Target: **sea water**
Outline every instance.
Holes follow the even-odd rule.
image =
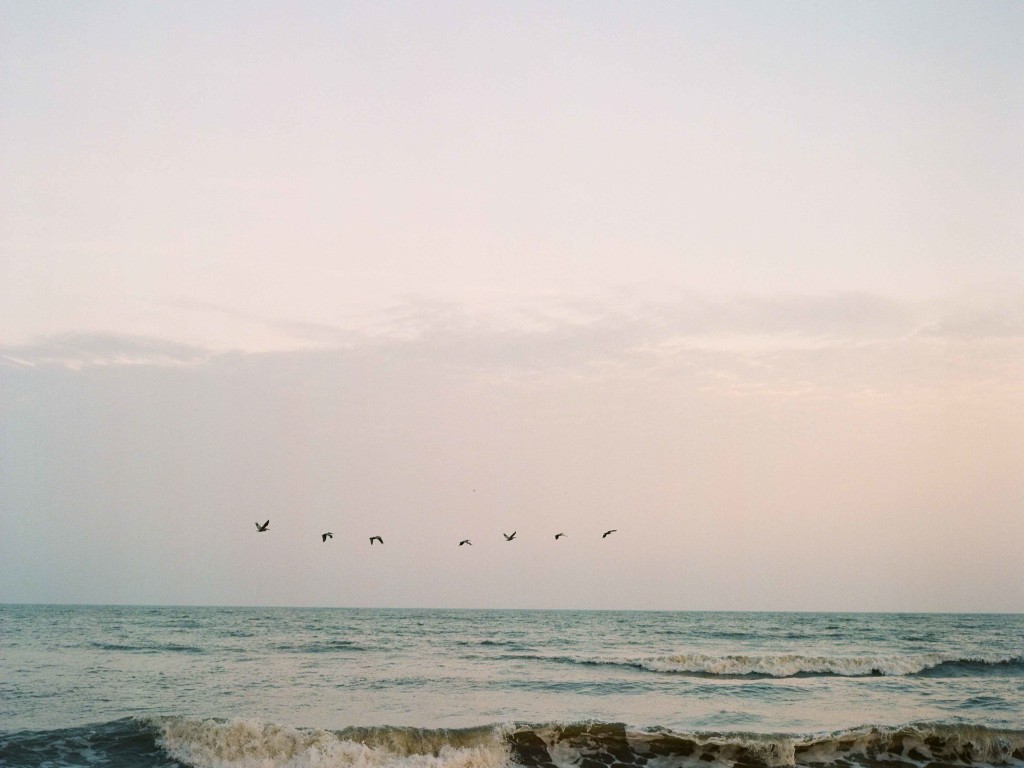
[[[1024,615],[932,615],[235,608],[0,606],[0,766],[41,766],[322,766],[418,768],[559,768],[836,765],[891,766],[1024,765]]]

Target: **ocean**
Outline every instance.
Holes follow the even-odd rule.
[[[671,768],[689,766],[876,766],[880,768],[1024,765],[1024,615],[926,615],[758,613],[35,606],[0,605],[0,765],[13,767],[108,766],[113,768],[335,766],[358,768]]]

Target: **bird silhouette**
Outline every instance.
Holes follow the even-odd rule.
[[[467,545],[472,545],[472,542],[468,539],[466,539],[459,542],[459,546]]]
[[[373,536],[371,537],[370,538],[370,542],[371,546],[372,546],[375,540],[380,542],[382,544],[384,543],[382,538],[379,536]]]
[[[567,535],[564,533],[559,533],[554,536],[555,540],[557,540],[561,537],[563,537]]]
[[[515,538],[516,534],[515,530],[511,535],[503,533],[503,537],[504,535],[506,541],[511,541]]]
[[[333,533],[331,532],[327,532],[322,534],[322,541],[325,542],[329,538],[333,538]]]
[[[258,532],[267,532],[269,524],[269,519],[264,524],[260,525],[257,521],[255,524]]]
[[[605,532],[602,536],[602,538],[604,538],[615,532],[617,532],[617,529],[613,529]]]

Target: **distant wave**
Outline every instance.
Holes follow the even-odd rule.
[[[170,643],[158,644],[107,643],[101,642],[92,642],[91,647],[101,650],[140,653],[205,653],[204,649],[197,646]]]
[[[351,641],[338,639],[289,644],[285,643],[275,645],[274,649],[278,651],[301,653],[309,653],[356,652],[368,650],[365,647]]]
[[[759,654],[755,655],[684,653],[673,655],[638,658],[602,658],[562,655],[508,655],[501,657],[509,660],[520,659],[579,665],[631,667],[653,672],[708,677],[746,677],[777,678],[826,676],[849,677],[882,676],[957,676],[1011,671],[1024,675],[1024,656],[961,657],[956,655],[935,653],[844,656],[822,656],[791,654]]]
[[[527,645],[515,640],[485,639],[481,640],[456,640],[455,644],[461,647],[480,648],[491,648],[489,647],[504,648],[516,651],[527,651],[532,650],[531,646]]]
[[[504,768],[515,765],[531,768],[589,768],[599,766],[693,768],[711,763],[722,768],[781,768],[835,764],[868,768],[919,767],[933,762],[948,766],[999,766],[1024,762],[1024,731],[991,729],[976,725],[917,724],[898,727],[869,726],[816,736],[727,733],[680,733],[661,728],[635,729],[621,724],[601,722],[494,726],[452,730],[399,727],[349,728],[337,731],[294,727],[248,719],[220,720],[179,717],[125,719],[95,726],[47,731],[0,733],[0,764],[30,768],[53,765],[103,765],[115,767],[157,768],[171,761],[196,768]]]
[[[982,672],[1002,668],[1019,667],[1024,673],[1024,656],[970,657],[934,653],[843,656],[820,656],[789,654],[734,655],[712,655],[697,653],[689,653],[634,661],[637,667],[657,672],[700,674],[712,676],[757,676],[770,677],[829,676],[855,677],[868,676],[903,676],[929,674]]]

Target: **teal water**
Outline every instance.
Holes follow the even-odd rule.
[[[1024,764],[1024,615],[925,615],[104,607],[0,606],[0,765],[326,765],[385,764],[428,757],[436,762],[447,749],[474,763],[596,766],[657,761],[667,767],[692,763],[787,765],[839,760],[866,763],[895,759],[921,764]],[[654,732],[669,740],[649,751]]]

